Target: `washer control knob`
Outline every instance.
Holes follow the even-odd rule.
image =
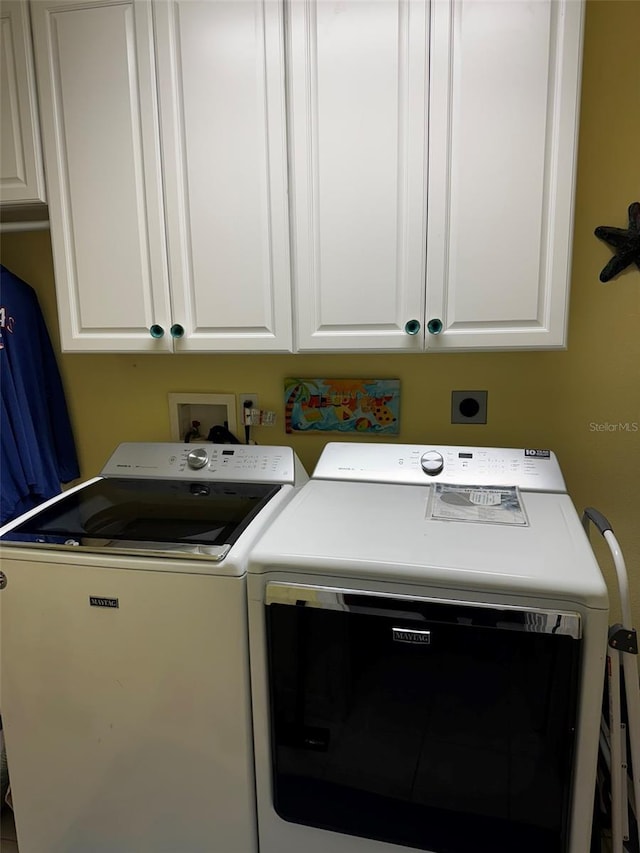
[[[208,463],[208,453],[203,447],[190,451],[187,458],[188,466],[193,469],[201,469]]]
[[[436,451],[427,451],[422,456],[420,461],[422,469],[428,476],[434,476],[442,472],[444,465],[444,460],[442,455]]]

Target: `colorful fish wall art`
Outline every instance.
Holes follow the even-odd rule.
[[[285,428],[287,433],[322,431],[385,435],[399,435],[400,383],[399,379],[313,379],[285,378]]]

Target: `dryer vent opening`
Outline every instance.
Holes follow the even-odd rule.
[[[451,424],[471,423],[476,424],[487,424],[487,403],[488,391],[452,391],[451,410]]]

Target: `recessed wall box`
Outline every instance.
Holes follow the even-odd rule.
[[[226,426],[231,433],[237,437],[236,401],[234,394],[172,393],[168,394],[171,429],[171,440],[176,441],[185,441],[190,434],[190,440],[199,441],[206,441],[210,430],[214,426]],[[198,434],[192,434],[194,421],[199,421]]]

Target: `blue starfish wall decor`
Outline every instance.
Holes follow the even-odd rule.
[[[604,241],[617,250],[615,255],[600,273],[600,281],[604,283],[609,281],[634,262],[640,270],[640,202],[634,202],[628,207],[629,225],[627,230],[619,228],[604,226],[597,227],[594,232],[596,236]]]

